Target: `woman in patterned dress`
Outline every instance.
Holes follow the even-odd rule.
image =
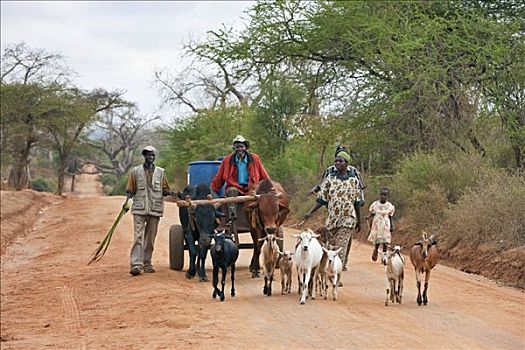
[[[309,219],[321,206],[326,206],[328,214],[324,224],[329,231],[327,243],[334,247],[341,247],[343,248],[339,253],[341,260],[345,260],[346,251],[349,251],[351,246],[352,232],[356,224],[356,213],[354,203],[359,200],[360,192],[359,181],[355,175],[348,169],[350,156],[346,151],[340,151],[335,158],[335,169],[321,182],[319,193],[316,199],[315,205],[304,215],[304,219]]]

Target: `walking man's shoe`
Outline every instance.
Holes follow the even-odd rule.
[[[373,262],[377,261],[378,255],[378,251],[376,250],[374,250],[371,259],[372,257],[372,261],[375,261]]]
[[[141,270],[139,266],[135,266],[131,268],[130,273],[131,275],[136,276],[137,276],[141,274]]]
[[[146,273],[155,273],[155,268],[154,270],[153,266],[149,265],[147,266],[145,266],[144,271]]]

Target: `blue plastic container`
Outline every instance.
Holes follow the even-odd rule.
[[[196,185],[202,182],[206,183],[210,183],[220,167],[221,161],[195,161],[189,163],[188,170],[188,185]],[[223,186],[217,194],[221,197],[225,196],[224,195],[224,190],[225,186]]]

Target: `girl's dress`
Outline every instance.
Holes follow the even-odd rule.
[[[375,214],[372,222],[372,226],[368,238],[368,240],[375,244],[390,243],[391,241],[390,225],[390,221],[389,217],[393,216],[395,211],[395,207],[389,202],[381,203],[378,199],[371,204],[369,211],[374,214]]]

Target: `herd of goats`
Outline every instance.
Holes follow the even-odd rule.
[[[300,304],[305,304],[307,297],[315,300],[317,292],[322,298],[327,299],[329,285],[332,285],[332,298],[337,301],[337,293],[343,267],[339,254],[341,247],[333,247],[323,242],[322,236],[309,229],[304,230],[298,234],[291,234],[297,241],[294,251],[287,250],[281,251],[278,242],[283,240],[281,225],[289,212],[287,200],[279,183],[272,181],[268,184],[261,183],[256,190],[257,198],[256,203],[250,203],[250,210],[246,211],[247,218],[253,225],[251,232],[254,245],[254,252],[250,266],[252,277],[257,276],[260,266],[259,259],[261,254],[264,280],[263,293],[270,297],[272,293],[272,284],[276,267],[280,269],[282,295],[291,292],[293,264],[297,274]],[[179,212],[186,242],[189,246],[190,264],[186,277],[191,278],[198,272],[201,280],[205,280],[204,261],[209,247],[213,265],[213,298],[219,297],[222,302],[225,298],[224,292],[228,267],[231,271],[231,297],[235,296],[235,266],[239,253],[238,245],[225,232],[216,232],[215,219],[216,211],[214,205],[197,205],[193,211],[181,206]],[[415,269],[417,290],[417,305],[428,304],[427,290],[431,271],[438,261],[437,243],[433,236],[429,236],[423,231],[422,238],[410,249],[410,260]],[[386,293],[385,306],[389,305],[389,298],[392,303],[401,303],[402,297],[405,262],[400,245],[387,248],[380,259],[385,266],[386,280]],[[185,199],[209,199],[209,187],[202,185],[188,186],[184,191]],[[218,287],[219,279],[219,270],[221,270],[221,288]],[[423,292],[421,288],[424,273]],[[194,245],[197,240],[200,246]]]

